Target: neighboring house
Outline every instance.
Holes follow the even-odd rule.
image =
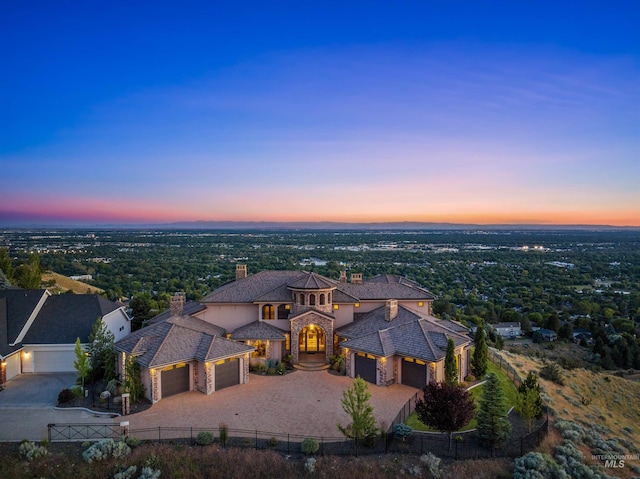
[[[541,335],[543,340],[546,341],[553,341],[557,340],[558,336],[557,335],[554,331],[548,329],[542,328],[537,329],[537,330]]]
[[[350,283],[343,271],[338,281],[306,271],[265,271],[247,276],[246,265],[237,265],[236,279],[215,290],[199,302],[186,302],[183,294],[172,297],[171,309],[150,321],[150,326],[134,333],[116,344],[121,369],[128,356],[135,356],[140,364],[148,398],[154,402],[175,393],[191,390],[198,390],[209,394],[223,387],[247,382],[250,362],[280,361],[290,354],[294,363],[317,362],[328,363],[333,355],[345,353],[347,374],[352,377],[360,376],[370,382],[382,386],[398,382],[420,388],[430,381],[444,379],[444,360],[448,338],[454,339],[460,378],[468,374],[470,340],[467,328],[452,321],[441,321],[431,315],[431,306],[434,296],[415,282],[397,276],[383,275],[364,281],[361,274],[352,274]]]
[[[581,328],[577,328],[573,330],[573,340],[576,344],[583,340],[588,344],[590,344],[593,342],[592,338],[592,334],[589,330]]]
[[[519,322],[501,322],[503,323],[498,323],[493,326],[497,333],[501,335],[503,338],[512,339],[516,338],[522,335],[521,326]]]
[[[114,335],[116,341],[122,339],[130,333],[130,320],[123,308],[100,296],[91,294],[73,295],[51,295],[47,290],[29,290],[12,289],[0,291],[0,382],[3,383],[22,373],[70,372],[75,371],[74,365],[75,355],[74,351],[76,338],[80,338],[82,344],[86,345],[94,323],[101,316],[106,326]]]

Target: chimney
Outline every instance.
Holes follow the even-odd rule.
[[[385,308],[385,319],[386,321],[390,321],[394,320],[397,316],[398,312],[398,301],[393,299],[389,299],[391,300],[387,300]]]
[[[346,283],[347,281],[347,276],[346,271],[340,271],[340,275],[339,279],[340,283]]]
[[[352,273],[351,276],[351,283],[354,284],[361,284],[363,281],[363,277],[362,273]]]
[[[236,267],[236,280],[238,280],[246,277],[247,275],[247,266],[243,264],[237,264]]]
[[[183,316],[184,305],[186,301],[186,292],[178,292],[171,295],[170,300],[170,310],[171,316]]]

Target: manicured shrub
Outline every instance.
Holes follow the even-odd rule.
[[[285,375],[286,373],[286,366],[282,363],[278,364],[275,369],[277,375]]]
[[[202,431],[200,432],[199,432],[196,438],[196,443],[201,446],[208,445],[212,444],[215,440],[215,436],[213,432],[207,431]]]
[[[270,448],[277,448],[278,444],[278,440],[274,437],[271,437],[267,442],[267,446]]]
[[[398,437],[404,441],[413,434],[413,429],[409,426],[403,423],[399,423],[395,425],[394,426],[393,430],[394,436]]]
[[[318,441],[314,438],[306,438],[302,441],[301,446],[301,451],[306,454],[309,455],[309,454],[313,454],[318,451],[319,447]]]
[[[58,404],[65,404],[71,402],[75,397],[73,393],[70,389],[66,388],[62,390],[61,390],[59,394],[58,395]]]
[[[267,375],[275,375],[276,373],[276,368],[274,367],[269,367],[266,372]]]
[[[125,439],[126,444],[130,447],[133,448],[140,446],[141,440],[135,437],[131,437],[127,436]]]

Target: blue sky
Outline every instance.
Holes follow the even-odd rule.
[[[294,2],[263,3],[141,2],[133,6],[120,2],[14,2],[0,6],[0,41],[5,74],[0,76],[0,169],[0,224],[74,222],[97,223],[197,220],[382,221],[395,220],[494,223],[579,223],[640,225],[640,28],[640,5],[636,2],[442,2],[324,2],[313,7]]]

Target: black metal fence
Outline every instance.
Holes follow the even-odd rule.
[[[492,350],[488,348],[488,358],[501,369],[505,372],[515,385],[516,387],[520,387],[523,381],[513,366],[512,366],[499,355]]]
[[[439,457],[446,457],[456,459],[471,459],[495,457],[518,457],[537,447],[546,436],[549,428],[548,415],[537,422],[531,433],[521,434],[513,433],[507,443],[497,448],[490,448],[480,444],[475,430],[455,433],[451,437],[445,433],[434,433],[415,431],[407,439],[393,438],[393,425],[406,422],[407,417],[414,411],[416,401],[423,392],[415,393],[405,404],[393,421],[388,431],[383,432],[374,438],[360,439],[346,439],[342,437],[311,437],[317,441],[318,446],[317,455],[348,455],[355,456],[369,454],[396,453],[423,454],[430,452]],[[153,442],[198,443],[198,434],[202,432],[212,432],[215,438],[215,443],[222,447],[234,447],[260,449],[269,449],[288,454],[302,454],[303,441],[312,436],[307,436],[251,430],[226,429],[226,437],[221,438],[221,431],[219,427],[161,427],[141,429],[129,429],[127,425],[105,424],[48,424],[48,441],[80,441],[129,436],[145,441]],[[513,367],[490,349],[489,357],[496,364],[518,385],[523,382]]]

